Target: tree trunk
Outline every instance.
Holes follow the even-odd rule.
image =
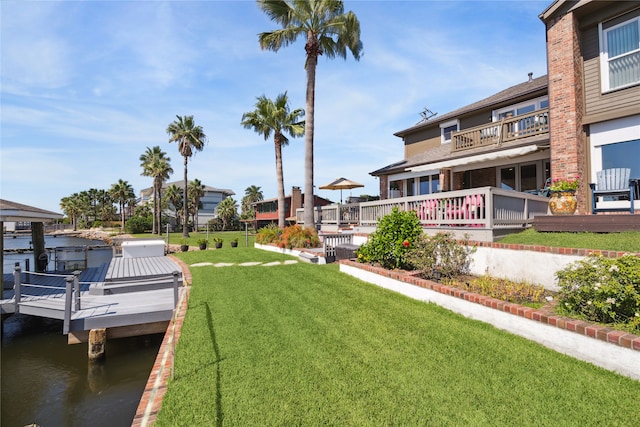
[[[154,177],[153,186],[153,199],[152,220],[152,234],[156,234],[156,229],[157,205],[157,196],[155,179]]]
[[[315,93],[315,82],[317,59],[317,55],[308,55],[306,67],[307,75],[306,100],[305,143],[305,181],[304,204],[304,226],[307,228],[315,228],[314,211],[314,148],[314,115]]]
[[[183,202],[183,219],[184,217],[183,225],[183,229],[182,238],[189,238],[188,225],[188,217],[189,219],[188,210],[188,195],[187,184],[188,186],[187,169],[188,157],[184,155],[184,179]]]
[[[162,227],[162,220],[161,222],[162,216],[162,202],[161,189],[161,185],[160,188],[158,192],[158,208],[157,223],[157,227],[158,235],[162,235],[163,232]]]
[[[34,259],[35,271],[41,273],[45,271],[48,263],[48,255],[46,254],[44,236],[44,227],[42,222],[31,222],[32,236],[32,240],[34,251]]]
[[[125,204],[123,201],[120,205],[121,215],[121,231],[124,232],[125,224]]]
[[[276,168],[278,191],[278,204],[277,208],[278,216],[278,225],[281,229],[285,227],[285,222],[286,214],[285,210],[286,206],[284,188],[283,168],[282,161],[282,145],[279,137],[274,135],[274,141],[276,161]]]

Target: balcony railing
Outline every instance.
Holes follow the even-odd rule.
[[[501,121],[475,127],[452,133],[452,151],[454,152],[498,144],[522,138],[541,135],[548,134],[549,130],[548,108],[535,111],[528,114],[502,119]]]
[[[548,198],[536,195],[490,187],[481,187],[472,189],[390,199],[346,205],[331,205],[318,207],[315,213],[316,223],[325,226],[336,226],[355,225],[367,227],[376,227],[380,218],[392,212],[394,207],[402,211],[415,211],[423,227],[461,227],[490,229],[521,228],[532,224],[535,215],[547,215]],[[298,223],[303,223],[303,208],[296,211]]]

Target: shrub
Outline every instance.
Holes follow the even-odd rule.
[[[256,237],[256,242],[259,244],[270,244],[278,242],[281,234],[284,231],[275,224],[270,224],[258,230]]]
[[[407,261],[416,269],[421,270],[421,276],[428,279],[451,278],[469,273],[470,255],[475,251],[475,247],[469,247],[467,236],[461,242],[457,241],[451,233],[439,233],[433,236],[422,235],[418,237],[409,251],[406,256]]]
[[[143,233],[152,229],[152,219],[148,217],[133,216],[125,223],[125,228],[128,233],[135,234]]]
[[[544,288],[530,283],[526,281],[516,282],[505,279],[496,278],[486,275],[474,278],[467,281],[463,284],[458,284],[455,286],[459,286],[469,291],[505,301],[520,304],[525,304],[529,305],[533,303],[541,304],[546,302],[546,294]]]
[[[587,320],[603,323],[615,323],[628,325],[632,331],[640,331],[640,256],[626,255],[616,259],[607,258],[600,256],[591,256],[587,258],[573,263],[556,273],[560,290],[558,297],[559,301],[558,312],[571,315],[577,315]]]
[[[391,213],[381,218],[376,231],[370,235],[368,242],[360,246],[356,253],[359,262],[369,262],[378,263],[384,268],[404,268],[408,266],[408,263],[405,259],[405,255],[410,249],[412,244],[417,238],[423,234],[421,225],[415,211],[400,211],[394,207]]]
[[[315,229],[309,228],[304,228],[299,225],[293,225],[291,226],[285,227],[277,243],[279,247],[292,249],[293,248],[312,248],[320,246],[319,238]]]

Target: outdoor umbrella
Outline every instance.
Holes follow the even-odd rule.
[[[342,189],[351,189],[355,188],[364,187],[364,185],[348,179],[344,178],[339,178],[329,183],[321,186],[320,185],[319,189],[326,190],[340,190],[340,202],[342,205]]]

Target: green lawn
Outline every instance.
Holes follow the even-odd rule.
[[[320,266],[300,263],[267,267],[192,267],[193,287],[188,310],[176,352],[175,377],[170,383],[156,425],[161,426],[225,425],[234,426],[343,425],[356,426],[405,425],[576,425],[635,425],[640,408],[640,383],[557,353],[529,341],[450,312],[370,285],[339,272],[337,265]],[[223,251],[198,251],[177,255],[187,262],[232,262],[285,260],[286,256],[250,248]]]
[[[606,250],[640,253],[640,232],[600,233],[593,233],[581,232],[577,233],[567,232],[538,232],[531,228],[522,232],[508,235],[501,239],[499,243],[540,245],[553,247],[576,248]]]

